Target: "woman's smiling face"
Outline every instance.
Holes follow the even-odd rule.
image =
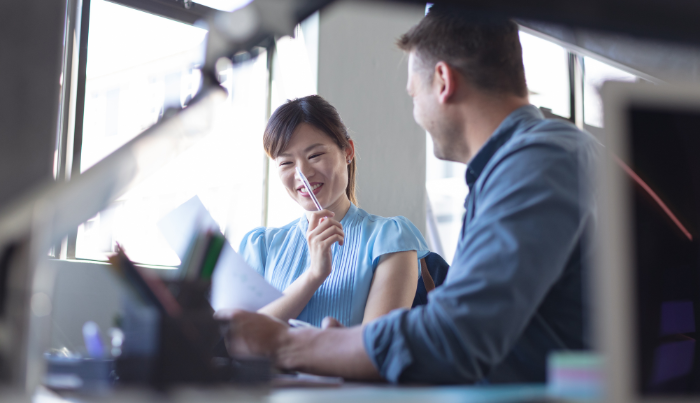
[[[307,211],[315,211],[316,207],[301,180],[295,172],[297,165],[309,181],[314,194],[323,208],[333,209],[333,207],[346,203],[347,199],[346,190],[348,183],[347,163],[354,157],[354,146],[351,140],[351,146],[343,150],[339,147],[331,137],[315,127],[306,123],[301,123],[295,130],[286,148],[280,152],[275,161],[278,167],[279,176],[289,195]]]

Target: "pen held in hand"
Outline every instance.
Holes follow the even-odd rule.
[[[323,209],[322,207],[316,198],[310,185],[310,184],[307,179],[301,171],[299,167],[297,165],[296,170],[296,172],[299,176],[303,183],[312,200],[319,211]]]

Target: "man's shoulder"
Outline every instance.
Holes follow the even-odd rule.
[[[539,119],[534,121],[530,121],[514,134],[499,150],[494,157],[491,165],[497,164],[500,160],[515,158],[527,158],[531,157],[541,158],[543,154],[558,155],[577,163],[584,161],[592,161],[599,152],[600,144],[591,134],[581,130],[570,122],[560,119]]]
[[[583,131],[570,122],[560,119],[541,119],[530,123],[524,130],[518,131],[504,147],[512,149],[538,145],[557,147],[571,152],[583,150],[594,147],[597,141],[591,134]]]
[[[506,143],[500,148],[489,162],[480,178],[482,185],[495,178],[496,171],[513,177],[528,176],[526,172],[519,172],[523,169],[545,170],[549,169],[571,171],[590,171],[598,157],[600,144],[592,135],[581,130],[569,122],[557,119],[539,119],[530,121],[522,125]]]

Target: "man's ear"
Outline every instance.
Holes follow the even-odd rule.
[[[456,71],[444,61],[440,61],[435,66],[433,84],[438,96],[438,101],[443,104],[449,102],[456,91],[457,83]]]

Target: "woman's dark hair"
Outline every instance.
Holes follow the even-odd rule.
[[[306,123],[323,132],[335,141],[339,148],[343,150],[350,146],[350,139],[347,130],[336,109],[319,95],[311,95],[305,97],[289,100],[275,111],[270,118],[265,129],[263,139],[264,149],[270,158],[275,159],[287,146],[296,128],[302,123]],[[355,182],[356,172],[356,157],[347,165],[348,177],[348,184],[346,190],[346,194],[349,200],[356,205],[358,204],[355,193],[356,186]]]

